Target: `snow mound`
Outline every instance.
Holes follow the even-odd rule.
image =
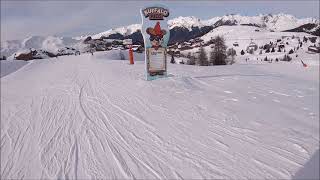
[[[111,60],[129,60],[129,50],[112,50],[110,51],[101,52],[97,53],[94,53],[94,57],[98,59]],[[135,52],[133,53],[134,57],[134,61],[144,61],[144,53],[135,53]]]

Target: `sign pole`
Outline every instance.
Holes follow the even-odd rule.
[[[134,63],[133,54],[132,45],[129,45],[129,56],[130,64],[133,65]]]
[[[126,47],[129,47],[129,59],[130,65],[133,65],[134,64],[133,53],[133,48],[132,50],[133,44],[132,39],[124,39],[123,42],[124,45],[126,45]]]

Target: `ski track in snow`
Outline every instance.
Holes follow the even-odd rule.
[[[314,84],[320,81],[312,79],[319,69],[304,74],[302,78],[295,79],[281,69],[281,75],[274,76],[280,68],[273,70],[258,66],[250,66],[251,72],[247,72],[248,67],[233,65],[234,69],[229,68],[224,72],[220,67],[215,73],[208,70],[194,72],[191,66],[169,65],[169,70],[174,73],[172,77],[146,82],[140,74],[144,67],[143,62],[138,62],[133,66],[129,66],[127,62],[97,59],[90,55],[82,55],[37,61],[1,79],[1,177],[5,179],[46,179],[50,178],[67,179],[139,179],[242,178],[289,178],[303,166],[317,149],[319,145],[318,113],[319,103],[313,100],[319,98],[319,91]],[[252,73],[253,75],[242,75],[238,73]],[[220,75],[227,73],[231,75]]]

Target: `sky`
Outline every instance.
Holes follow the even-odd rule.
[[[139,12],[140,8],[151,5],[160,4],[167,6],[170,11],[170,19],[175,17],[184,16],[194,16],[204,20],[217,16],[221,16],[232,13],[251,16],[261,14],[273,14],[282,13],[291,14],[299,18],[312,17],[319,19],[319,0],[297,0],[291,1],[287,0],[279,1],[273,0],[263,1],[259,0],[235,1],[145,1],[88,1],[84,0],[80,1],[53,0],[45,1],[35,1],[29,0],[25,1],[13,0],[1,0],[1,41],[19,39],[23,39],[29,36],[36,35],[45,36],[49,35],[64,36],[76,36],[93,34],[105,31],[109,29],[128,25],[132,24],[141,23],[141,18]]]

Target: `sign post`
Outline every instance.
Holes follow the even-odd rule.
[[[129,58],[130,64],[134,64],[133,56],[132,43],[132,39],[124,39],[123,42],[123,44],[127,45],[128,47],[129,45]]]
[[[129,56],[130,64],[134,64],[133,55],[132,45],[129,45]]]
[[[166,19],[169,15],[169,10],[163,6],[156,5],[158,6],[147,7],[142,9],[141,8],[142,28],[142,34],[144,39],[145,51],[145,56],[146,80],[152,80],[163,77],[167,77],[167,45],[169,40],[170,34],[167,23],[167,19]]]

